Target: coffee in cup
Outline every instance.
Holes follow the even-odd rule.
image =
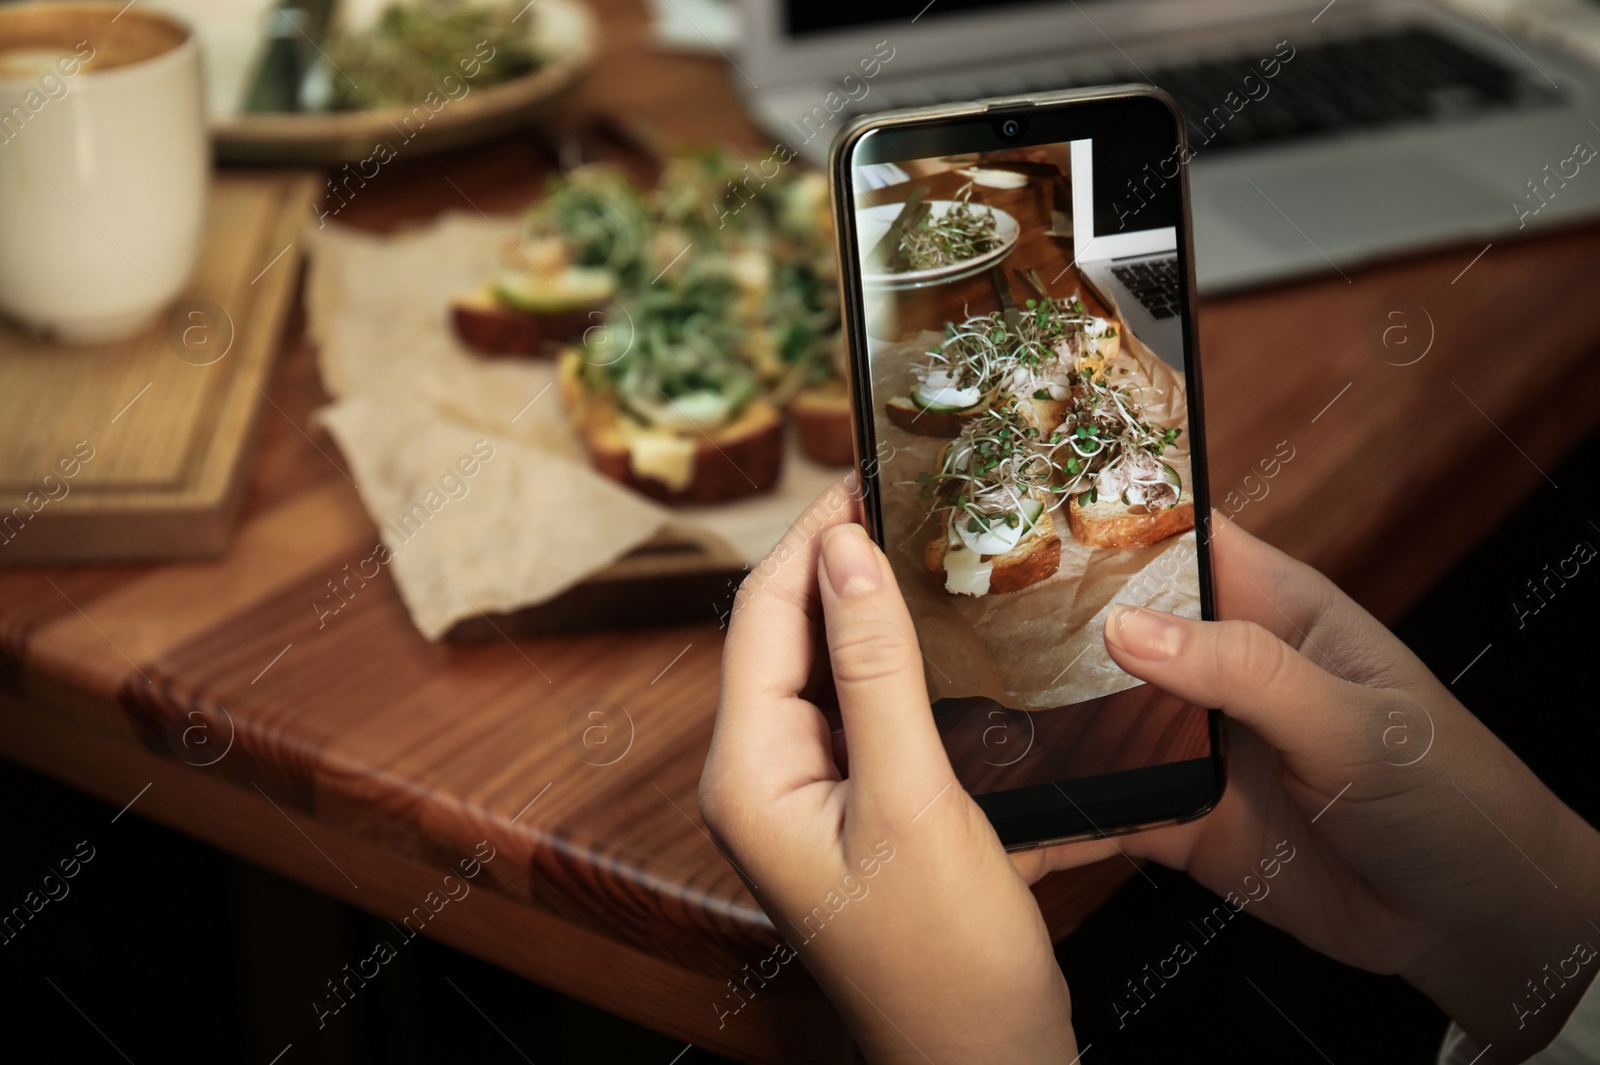
[[[146,330],[189,281],[199,250],[209,166],[198,45],[190,29],[168,15],[118,3],[37,2],[0,6],[0,311],[28,328],[66,342],[95,343],[123,338]]]

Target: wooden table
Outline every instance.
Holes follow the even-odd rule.
[[[0,571],[0,753],[397,922],[424,904],[460,860],[494,847],[470,897],[426,921],[426,934],[607,1009],[731,1056],[760,1061],[840,1061],[850,1050],[833,1012],[793,965],[719,1028],[731,988],[775,943],[773,931],[704,833],[694,796],[711,726],[722,634],[712,625],[489,643],[468,648],[425,643],[411,626],[387,575],[371,581],[321,629],[312,604],[376,539],[332,442],[307,421],[324,397],[305,340],[291,339],[281,359],[243,521],[226,556],[213,562],[158,566],[58,567]],[[1380,618],[1391,621],[1525,496],[1600,419],[1600,307],[1590,294],[1600,228],[1520,242],[1454,249],[1360,273],[1206,304],[1201,320],[1216,497],[1248,528],[1329,572]],[[604,0],[608,58],[580,97],[587,109],[648,119],[672,134],[766,148],[736,109],[720,62],[653,54],[630,0]],[[383,228],[451,206],[509,207],[533,194],[547,160],[525,139],[430,159],[395,161],[340,217]],[[1054,932],[1064,935],[1130,872],[1116,861],[1052,878],[1040,889]],[[573,735],[599,724],[627,753],[609,765]],[[1404,311],[1412,346],[1385,348],[1379,340],[1390,311]],[[1283,441],[1294,456],[1268,481],[1256,469]]]

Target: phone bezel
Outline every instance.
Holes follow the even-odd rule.
[[[850,356],[848,377],[856,463],[866,530],[881,547],[883,535],[877,471],[877,440],[868,361],[866,327],[859,264],[851,165],[858,145],[868,136],[886,133],[927,137],[928,149],[895,156],[901,159],[1046,144],[1096,136],[1093,129],[1111,124],[1098,114],[1147,110],[1151,101],[1161,105],[1170,121],[1179,164],[1178,254],[1185,283],[1184,343],[1193,491],[1198,516],[1195,534],[1202,618],[1216,619],[1209,532],[1210,499],[1206,457],[1190,213],[1187,140],[1182,116],[1171,96],[1149,85],[1117,85],[930,106],[863,116],[844,126],[831,147],[828,171],[839,253],[841,297]],[[1219,710],[1208,708],[1209,756],[976,796],[1008,851],[1118,835],[1199,818],[1220,801],[1226,782],[1225,728]],[[1000,121],[1012,116],[1026,123],[1020,136],[1005,139],[997,130]],[[1046,788],[1061,794],[1065,804],[1038,803]],[[1061,126],[1082,123],[1084,130],[1064,137]]]

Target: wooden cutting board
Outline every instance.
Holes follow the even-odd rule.
[[[218,173],[210,189],[203,247],[193,281],[163,317],[141,336],[114,344],[74,346],[55,345],[0,323],[0,564],[178,558],[219,554],[227,544],[247,481],[248,465],[269,377],[300,275],[299,237],[319,182],[313,174]]]

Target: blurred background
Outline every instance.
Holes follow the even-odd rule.
[[[813,1062],[853,1058],[840,1022],[798,965],[756,976],[778,937],[710,840],[696,808],[730,590],[810,497],[850,464],[830,220],[820,165],[850,117],[893,107],[1145,81],[1172,93],[1188,125],[1187,159],[1152,169],[1126,203],[1181,179],[1192,203],[1213,504],[1245,527],[1324,571],[1398,635],[1570,805],[1595,819],[1588,694],[1580,686],[1600,492],[1600,4],[1592,0],[1096,0],[1073,4],[939,0],[877,5],[719,0],[137,0],[102,4],[0,2],[0,783],[12,846],[0,872],[0,990],[16,1060]],[[1239,1061],[1432,1061],[1446,1018],[1401,982],[1332,964],[1247,915],[1125,1024],[1113,1004],[1217,900],[1179,874],[1117,860],[1051,877],[1036,888],[1072,990],[1080,1044],[1130,1062],[1212,1048]],[[558,352],[625,344],[622,317],[701,314],[767,355],[740,369],[781,414],[769,479],[695,498],[612,471],[562,412]],[[753,318],[729,324],[696,264],[754,254]],[[1179,281],[1150,275],[1097,299],[1160,317]],[[1433,736],[1396,737],[1396,765],[1425,758]]]

